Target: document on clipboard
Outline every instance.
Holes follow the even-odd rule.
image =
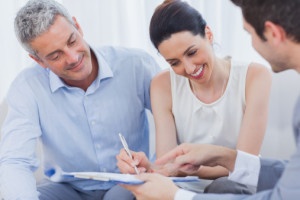
[[[136,175],[128,174],[115,173],[97,172],[72,172],[68,173],[65,173],[65,175],[74,176],[75,178],[88,179],[102,181],[108,181],[118,183],[126,184],[130,184],[134,185],[137,184],[141,184],[145,181],[139,180],[140,179],[136,178]],[[196,176],[187,176],[185,177],[167,177],[169,178],[174,182],[197,182],[201,180]]]
[[[63,171],[60,167],[56,166],[53,168],[51,168],[45,171],[45,173],[50,179],[51,180],[55,182],[60,182],[68,180],[69,181],[76,179],[87,179],[99,181],[103,181],[110,182],[126,184],[142,184],[144,181],[141,180],[136,177],[136,175],[132,174],[113,173],[107,172],[67,172]],[[197,177],[198,176],[188,176],[184,177],[167,177],[169,178],[174,182],[198,182],[202,180]]]

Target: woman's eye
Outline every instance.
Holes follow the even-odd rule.
[[[169,64],[171,65],[169,66],[174,67],[178,65],[178,62],[174,62]]]
[[[196,54],[197,50],[194,50],[189,52],[188,53],[187,55],[189,56],[192,56]]]

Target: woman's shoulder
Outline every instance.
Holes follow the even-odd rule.
[[[261,72],[261,71],[266,73],[270,73],[270,68],[262,64],[255,62],[251,62],[249,65],[249,69],[253,70],[254,71]]]
[[[271,77],[271,69],[266,66],[262,64],[254,62],[251,62],[249,65],[247,75],[247,79],[266,79],[266,81],[268,77]]]
[[[259,75],[261,74],[266,75],[270,74],[270,68],[262,64],[255,62],[242,62],[234,60],[232,62],[232,66],[235,71],[244,71],[247,75],[248,76]]]
[[[247,73],[246,82],[246,91],[256,94],[264,93],[264,91],[269,91],[271,86],[272,80],[272,76],[271,71],[268,67],[258,63],[252,62],[251,64],[250,62],[249,68]]]
[[[151,88],[159,89],[162,90],[169,89],[170,87],[170,71],[169,69],[165,69],[163,70],[153,77],[151,84]]]
[[[151,98],[151,103],[158,105],[165,105],[166,107],[171,108],[172,102],[172,96],[170,78],[170,70],[167,69],[160,72],[152,79],[151,84],[151,90],[150,94]]]

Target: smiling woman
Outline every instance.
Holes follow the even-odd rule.
[[[227,57],[223,58],[216,55],[213,46],[214,35],[211,29],[198,11],[185,2],[177,0],[163,2],[156,8],[150,23],[150,37],[154,46],[170,65],[171,69],[163,71],[152,80],[151,89],[151,103],[155,123],[156,137],[156,154],[158,158],[162,156],[181,143],[213,144],[241,150],[255,155],[259,154],[266,128],[271,80],[270,72],[262,65],[255,63],[241,63]],[[219,166],[217,167],[202,167],[194,174],[203,179],[211,179],[206,181],[202,180],[200,184],[186,184],[181,186],[190,190],[223,193],[253,192],[245,186],[239,186],[227,180],[228,170]],[[160,172],[168,176],[179,176],[190,175],[183,172],[169,169]],[[222,187],[212,189],[210,180],[221,182],[231,188],[227,191]],[[141,163],[140,167],[150,166],[152,165]]]

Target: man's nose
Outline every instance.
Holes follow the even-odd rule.
[[[72,50],[68,50],[66,53],[66,58],[67,64],[70,64],[78,62],[78,53],[77,55],[76,51]]]

